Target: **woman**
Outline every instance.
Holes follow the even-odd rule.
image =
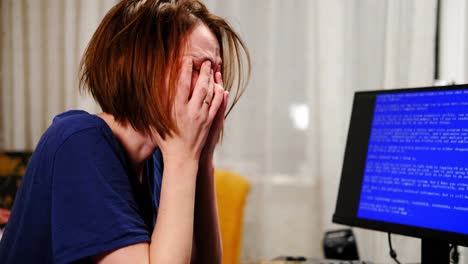
[[[221,132],[229,94],[235,76],[238,80],[234,103],[243,92],[242,74],[243,70],[242,59],[247,59],[247,73],[251,69],[248,52],[239,37],[225,21],[211,13],[198,1],[123,0],[111,9],[97,29],[83,57],[81,77],[82,89],[91,93],[104,112],[98,116],[81,111],[71,111],[58,115],[42,137],[31,159],[0,245],[0,259],[4,263],[186,263],[190,261],[198,263],[221,263],[221,246],[213,179],[213,153]]]

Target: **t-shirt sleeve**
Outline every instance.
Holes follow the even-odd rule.
[[[52,217],[51,221],[53,252],[56,263],[66,263],[133,244],[150,241],[150,235],[147,227],[141,215],[132,186],[118,153],[111,146],[106,138],[96,129],[87,129],[69,137],[56,152],[54,163],[52,189]]]

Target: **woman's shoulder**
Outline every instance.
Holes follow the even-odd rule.
[[[85,111],[79,110],[71,110],[60,114],[54,117],[53,121],[47,132],[57,132],[61,133],[66,137],[84,130],[96,128],[99,128],[101,125],[99,121],[100,118]]]
[[[103,120],[97,116],[80,110],[71,110],[58,115],[54,118],[52,123],[43,135],[38,145],[38,149],[46,145],[49,148],[56,149],[72,138],[75,140],[82,141],[84,145],[87,142],[96,142],[102,139],[112,140],[113,135],[111,130]]]

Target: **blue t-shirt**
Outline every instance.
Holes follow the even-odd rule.
[[[42,137],[29,163],[21,185],[18,191],[11,215],[0,243],[0,262],[5,264],[10,263],[68,263],[73,262],[88,263],[90,256],[141,242],[149,242],[156,219],[163,165],[161,151],[156,151],[146,164],[147,176],[141,183],[135,176],[125,151],[108,126],[101,118],[82,111],[69,111],[56,117],[51,125]]]

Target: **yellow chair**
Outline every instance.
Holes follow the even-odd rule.
[[[216,192],[220,225],[223,247],[223,255],[222,264],[238,264],[240,260],[241,245],[242,237],[244,208],[250,187],[249,182],[241,176],[233,172],[221,170],[215,170],[215,176]]]

